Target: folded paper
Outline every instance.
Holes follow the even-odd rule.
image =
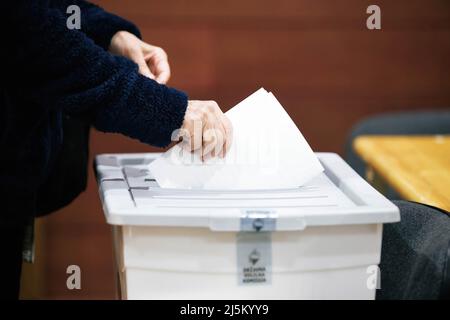
[[[300,131],[273,94],[261,88],[231,109],[226,114],[233,125],[233,143],[225,158],[212,158],[202,162],[200,154],[187,151],[178,144],[173,147],[148,166],[152,174],[162,188],[201,189],[222,189],[227,190],[240,189],[273,189],[296,188],[305,184],[324,170],[322,166]]]

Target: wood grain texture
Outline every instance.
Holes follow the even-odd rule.
[[[104,8],[134,22],[141,30],[145,41],[163,47],[168,53],[173,75],[170,85],[185,91],[194,99],[215,99],[225,111],[261,86],[274,92],[315,150],[341,152],[348,132],[356,122],[368,116],[382,112],[450,107],[450,2],[445,0],[416,0],[376,1],[382,10],[382,31],[370,31],[365,28],[366,10],[371,1],[351,0],[233,0],[221,1],[197,0],[95,0]],[[48,230],[46,244],[49,255],[46,272],[48,298],[114,298],[111,238],[109,227],[105,224],[94,177],[91,169],[88,190],[68,207],[47,218]],[[141,152],[158,150],[118,135],[93,132],[91,143],[91,155],[106,152]],[[81,265],[86,275],[83,290],[68,292],[65,288],[65,268],[68,263]]]
[[[363,158],[366,163],[405,199],[431,205],[450,211],[450,135],[445,136],[359,136],[354,143],[354,147],[357,153]]]

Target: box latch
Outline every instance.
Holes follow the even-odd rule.
[[[240,231],[249,232],[253,231],[254,232],[259,232],[276,231],[276,223],[277,215],[275,210],[261,209],[244,209],[240,221]]]

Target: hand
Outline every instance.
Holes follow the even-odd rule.
[[[118,31],[113,37],[110,44],[109,51],[114,54],[126,57],[135,62],[139,67],[139,72],[143,75],[148,77],[162,84],[166,84],[170,77],[170,68],[167,55],[163,49],[146,43],[142,41],[134,35],[126,31]]]
[[[182,127],[180,131],[180,136],[183,140],[181,143],[184,148],[193,151],[199,151],[203,160],[212,157],[218,156],[222,158],[227,154],[232,142],[232,125],[229,119],[223,113],[215,101],[201,101],[189,100],[186,112]]]

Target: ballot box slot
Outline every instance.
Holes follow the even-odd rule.
[[[328,198],[328,195],[301,196],[286,196],[282,195],[278,196],[266,196],[262,197],[258,195],[245,195],[232,197],[210,196],[205,197],[191,196],[168,196],[170,195],[165,196],[153,195],[152,198],[157,199],[180,200],[207,200],[207,201],[216,199],[221,200],[257,200],[261,199],[266,200],[291,199],[313,199]]]
[[[232,206],[228,205],[218,206],[211,205],[203,206],[193,206],[183,205],[182,207],[173,205],[159,205],[156,207],[163,208],[191,208],[189,209],[196,208],[222,208],[227,209],[225,208],[236,209],[250,209],[254,208],[263,209],[267,208],[267,206],[259,206],[255,205],[249,206]],[[277,205],[277,208],[325,208],[336,207],[339,205],[335,204],[330,204],[328,205]]]
[[[132,193],[137,205],[151,205],[157,207],[166,206],[166,205],[178,207],[188,206],[207,207],[223,207],[236,205],[243,206],[249,205],[268,206],[276,205],[295,206],[304,206],[317,205],[321,206],[333,204],[334,205],[338,203],[337,198],[324,194],[299,194],[292,193],[284,194],[280,193],[270,194],[247,193],[237,194],[219,194],[197,195],[194,196],[185,194],[183,195],[162,195],[164,196],[155,195],[151,189],[145,188],[130,188],[130,192]]]
[[[177,196],[181,195],[196,196],[217,195],[224,194],[229,195],[256,194],[260,195],[271,194],[287,194],[310,193],[319,191],[319,188],[314,186],[308,186],[306,187],[301,187],[293,189],[281,189],[263,190],[265,189],[257,190],[253,189],[245,190],[225,190],[191,189],[171,189],[169,188],[165,189],[157,187],[151,189],[151,191],[154,195],[163,196]]]

